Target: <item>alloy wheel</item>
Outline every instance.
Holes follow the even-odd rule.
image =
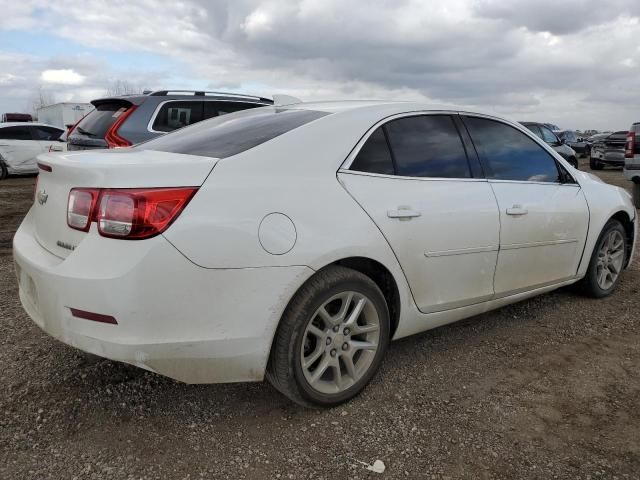
[[[624,260],[624,238],[619,230],[611,230],[602,242],[598,252],[596,277],[599,287],[604,290],[609,290],[615,283],[622,269]]]
[[[324,302],[311,317],[304,332],[301,355],[302,371],[307,382],[315,390],[324,394],[333,394],[340,393],[351,387],[366,374],[373,362],[380,345],[380,318],[372,301],[360,292],[348,291],[333,296]]]

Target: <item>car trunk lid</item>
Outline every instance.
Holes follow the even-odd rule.
[[[201,185],[217,162],[215,158],[176,154],[153,151],[134,151],[122,149],[96,152],[58,154],[54,155],[44,154],[37,157],[41,168],[36,187],[34,207],[35,229],[36,240],[46,249],[60,258],[66,258],[73,250],[79,246],[88,233],[73,229],[67,225],[67,206],[69,193],[72,188],[145,188],[168,187],[193,187]],[[89,233],[96,228],[93,224]]]

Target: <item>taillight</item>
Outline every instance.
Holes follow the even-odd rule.
[[[127,147],[133,145],[130,141],[123,137],[118,134],[118,130],[123,123],[130,114],[136,109],[136,105],[132,105],[125,110],[121,112],[115,122],[111,126],[105,134],[104,138],[109,148]]]
[[[68,223],[69,227],[88,232],[92,221],[97,221],[99,234],[105,237],[127,239],[144,239],[152,237],[164,231],[175,220],[197,191],[197,187],[177,188],[125,189],[92,189],[80,188],[72,189],[69,196],[68,211]]]
[[[625,158],[633,158],[635,153],[635,133],[634,131],[630,131],[627,135],[625,149]]]
[[[73,188],[69,194],[67,212],[67,222],[69,227],[85,232],[89,231],[95,207],[99,194],[99,189]]]

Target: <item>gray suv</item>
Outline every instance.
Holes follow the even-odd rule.
[[[134,95],[128,95],[98,99],[91,102],[95,108],[78,122],[68,133],[67,142],[68,150],[125,147],[145,141],[185,126],[216,116],[241,110],[274,104],[272,100],[260,97],[230,93],[176,90],[163,90]]]

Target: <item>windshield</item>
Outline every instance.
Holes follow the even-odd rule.
[[[285,109],[273,107],[265,107],[233,113],[207,120],[140,144],[133,148],[143,150],[152,150],[176,153],[222,158],[230,157],[255,147],[287,132],[327,115],[327,112],[308,110]]]
[[[95,109],[88,114],[81,120],[73,131],[72,136],[79,134],[85,136],[93,138],[103,138],[106,133],[120,115],[126,111],[130,105],[119,102],[114,103],[106,103],[98,105]]]

